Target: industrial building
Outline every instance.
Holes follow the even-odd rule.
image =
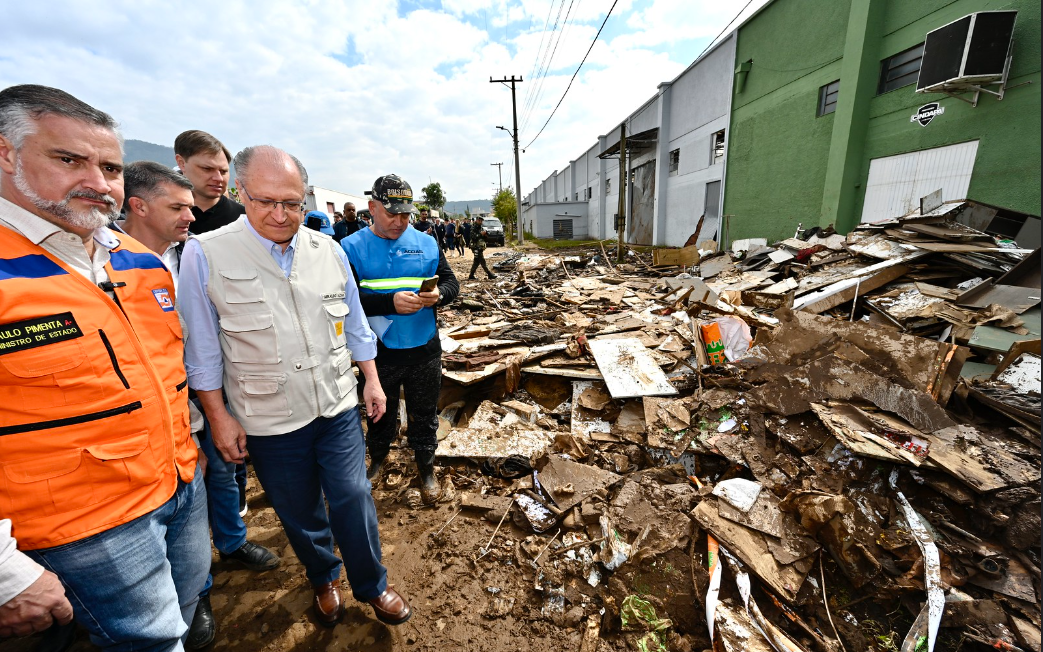
[[[1026,0],[1010,0],[1000,5],[979,0],[910,3],[897,0],[775,0],[768,3],[624,120],[628,142],[625,240],[630,244],[684,245],[704,215],[699,240],[716,236],[726,241],[750,237],[785,238],[801,223],[806,227],[833,225],[843,233],[860,223],[892,218],[915,210],[921,197],[941,189],[943,201],[968,198],[999,209],[1000,218],[977,225],[1032,247],[1039,239],[1040,187],[1040,4]],[[523,201],[522,221],[535,237],[613,238],[619,186],[619,128],[616,124],[587,151],[539,184]]]

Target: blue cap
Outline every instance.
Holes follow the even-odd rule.
[[[308,218],[316,217],[320,219],[320,226],[319,231],[327,235],[334,235],[334,231],[330,219],[326,213],[317,210],[315,211],[311,211],[306,214],[305,218],[306,222]]]

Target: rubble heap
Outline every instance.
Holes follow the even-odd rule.
[[[579,650],[890,650],[973,649],[1040,650],[1040,252],[1024,250],[952,220],[959,206],[947,204],[934,211],[856,230],[847,236],[815,229],[776,243],[746,239],[719,253],[714,241],[649,255],[630,251],[622,265],[611,262],[602,247],[559,255],[511,254],[495,265],[503,273],[495,284],[473,285],[451,309],[442,311],[445,378],[437,456],[459,513],[497,525],[486,547],[462,552],[479,571],[485,564],[510,565],[533,588],[544,617],[578,632]],[[515,598],[498,595],[489,618],[512,613]],[[407,493],[401,471],[394,471],[377,486]]]

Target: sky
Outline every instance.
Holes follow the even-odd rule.
[[[224,0],[169,2],[118,0],[92,3],[69,1],[7,3],[0,26],[0,87],[34,82],[60,88],[117,118],[125,137],[169,146],[183,129],[204,129],[221,139],[233,153],[248,145],[273,144],[301,158],[314,185],[360,195],[381,174],[397,173],[408,181],[417,195],[428,182],[438,181],[449,200],[489,198],[499,186],[496,162],[503,162],[503,185],[514,187],[512,136],[496,127],[512,128],[511,90],[489,79],[522,76],[517,92],[523,194],[579,156],[655,93],[657,85],[678,76],[746,6],[738,24],[766,0],[617,0],[602,33],[556,114],[538,136],[613,5],[613,0],[403,0],[396,2],[338,0]]]

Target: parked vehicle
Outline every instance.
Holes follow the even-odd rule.
[[[489,246],[505,246],[505,235],[503,225],[498,218],[492,217],[486,217],[483,222],[483,227],[487,233],[487,237],[486,241]]]

